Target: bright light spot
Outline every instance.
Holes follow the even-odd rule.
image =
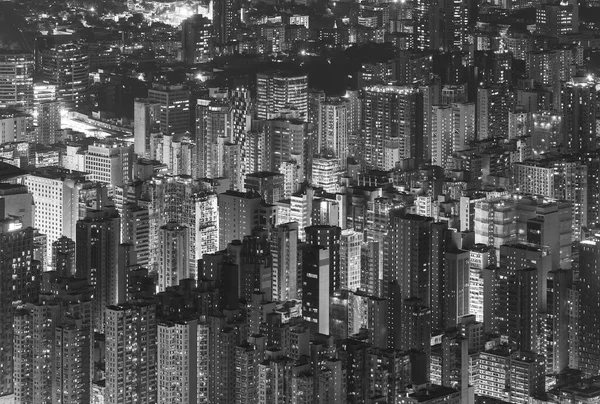
[[[301,50],[300,53],[301,56],[305,56],[306,55],[306,51],[305,50]]]
[[[91,13],[95,12],[95,8],[93,7],[91,7],[90,10],[90,12],[93,12]]]

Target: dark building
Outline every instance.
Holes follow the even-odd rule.
[[[240,22],[240,14],[241,8],[238,0],[216,0],[213,5],[213,36],[218,45],[223,45],[235,39],[235,34]]]
[[[209,20],[201,15],[195,15],[182,22],[182,37],[183,59],[186,64],[191,65],[206,62],[211,58],[212,47],[211,25]]]

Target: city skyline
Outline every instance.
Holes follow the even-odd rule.
[[[268,0],[178,0],[52,1],[0,2],[0,404],[597,404],[600,397],[600,0]]]

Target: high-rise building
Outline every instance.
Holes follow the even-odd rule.
[[[275,301],[286,301],[298,298],[301,287],[301,272],[299,266],[298,235],[298,223],[293,222],[279,225],[275,229],[271,236],[271,242],[270,247],[272,258],[272,296]]]
[[[508,114],[510,103],[509,92],[503,87],[495,86],[497,87],[482,87],[477,89],[477,129],[478,139],[485,139],[499,137],[506,138],[508,135]]]
[[[74,241],[66,236],[62,236],[52,244],[52,262],[53,268],[60,276],[65,277],[73,276],[76,272],[75,258],[75,251],[76,245]]]
[[[575,33],[579,33],[579,2],[576,0],[568,0],[559,2],[548,2],[540,3],[536,9],[536,32],[541,35],[558,36]]]
[[[238,0],[217,0],[213,6],[212,24],[213,26],[213,37],[215,38],[217,45],[223,46],[234,40],[236,32],[240,23],[241,17],[241,6]]]
[[[556,88],[555,86],[560,86],[561,77],[560,74],[560,56],[559,52],[555,51],[541,50],[543,51],[529,52],[527,60],[527,69],[528,77],[533,80],[536,84],[543,86],[553,92],[560,89],[560,87]]]
[[[34,114],[37,124],[35,135],[36,142],[45,145],[57,144],[61,128],[61,119],[60,102],[56,100],[52,101],[34,102]]]
[[[0,397],[13,393],[13,370],[14,358],[19,348],[13,345],[13,325],[14,309],[18,303],[37,302],[40,291],[41,268],[38,262],[33,261],[34,245],[34,233],[31,227],[20,229],[20,224],[3,217],[0,229],[0,242],[2,246],[0,274]]]
[[[345,169],[347,164],[348,150],[348,139],[350,130],[349,125],[348,118],[350,114],[349,107],[349,101],[343,99],[329,99],[320,103],[318,123],[318,151],[323,155],[331,155],[335,157],[339,160],[341,169]]]
[[[551,260],[548,252],[548,248],[540,247],[530,244],[512,244],[501,246],[500,267],[490,267],[484,270],[484,319],[490,319],[485,329],[505,336],[520,349],[540,353],[539,314],[547,309],[547,280],[551,265]]]
[[[101,210],[90,210],[85,217],[77,222],[76,238],[76,273],[78,277],[88,280],[93,289],[93,301],[92,305],[93,329],[101,333],[105,326],[105,306],[119,304],[120,289],[124,289],[125,285],[118,275],[118,251],[121,235],[120,218],[114,207],[107,207]]]
[[[231,141],[231,120],[229,103],[222,100],[198,100],[196,108],[196,122],[195,131],[197,150],[197,176],[200,178],[218,178],[223,176],[224,168],[224,144]]]
[[[484,270],[489,266],[490,252],[490,248],[485,244],[476,244],[470,249],[469,268],[469,314],[474,315],[477,322],[484,322]]]
[[[122,186],[131,179],[131,173],[133,162],[133,149],[130,145],[126,145],[115,143],[97,143],[88,146],[87,151],[83,152],[84,158],[84,166],[82,171],[88,174],[88,179],[95,182],[100,182],[112,187],[118,186]]]
[[[235,358],[236,346],[240,345],[243,333],[236,319],[228,319],[224,317],[209,317],[208,356],[209,367],[210,371],[208,383],[208,402],[218,404],[229,404],[235,402],[235,387],[236,373]]]
[[[596,84],[585,77],[573,77],[570,82],[564,83],[561,96],[562,104],[562,120],[565,139],[564,144],[572,154],[587,151],[596,150],[597,146],[596,131],[597,133],[596,118],[598,106]]]
[[[407,349],[423,347],[427,345],[424,341],[417,338],[430,338],[417,330],[429,327],[431,314],[429,310],[430,294],[429,267],[432,245],[431,218],[409,214],[401,209],[390,211],[390,220],[384,244],[383,289],[383,296],[388,299],[388,346],[397,349]],[[406,339],[410,333],[412,339]],[[418,344],[412,347],[412,343]]]
[[[360,233],[353,230],[342,230],[340,240],[340,288],[345,290],[354,291],[361,289],[361,248],[363,240],[363,235]]]
[[[21,107],[28,108],[32,106],[33,102],[33,82],[34,60],[33,54],[21,51],[1,50],[0,53],[0,107]]]
[[[41,51],[41,55],[42,75],[44,82],[57,86],[58,92],[58,97],[65,107],[73,109],[80,108],[84,105],[87,100],[90,85],[89,78],[90,63],[89,58],[89,53],[84,49],[82,45],[71,43],[67,43],[48,48]]]
[[[431,49],[431,31],[435,29],[434,24],[431,20],[430,10],[434,4],[430,1],[426,0],[418,0],[414,5],[413,17],[415,30],[415,48],[423,51]]]
[[[557,113],[549,111],[539,111],[532,114],[531,121],[531,144],[533,156],[534,159],[538,159],[543,158],[543,155],[557,150],[558,146],[564,144],[564,141],[562,131],[562,116]]]
[[[337,158],[329,157],[322,157],[318,158],[313,158],[312,162],[311,173],[312,185],[316,188],[322,188],[325,192],[332,193],[336,193],[340,191],[339,178],[341,174],[341,169]]]
[[[195,145],[186,139],[181,141],[175,140],[172,135],[165,135],[153,137],[152,152],[151,159],[165,164],[168,172],[173,175],[190,175],[194,174],[195,164]]]
[[[579,279],[578,286],[579,292],[578,345],[579,353],[578,351],[579,369],[586,375],[597,375],[600,370],[600,335],[597,330],[600,325],[600,318],[597,314],[597,309],[600,304],[600,281],[598,261],[600,258],[600,238],[594,236],[581,242],[579,246]]]
[[[318,246],[327,249],[329,262],[328,267],[330,271],[329,282],[329,293],[333,293],[341,288],[341,279],[340,246],[341,228],[329,225],[314,225],[305,228],[306,238],[306,243],[313,246]]]
[[[19,348],[15,353],[15,398],[17,402],[90,402],[90,363],[92,355],[91,348],[91,291],[86,281],[81,279],[57,277],[53,279],[45,279],[45,291],[41,294],[39,303],[20,305],[15,315],[15,346]]]
[[[304,168],[301,174],[306,175],[306,163],[310,153],[305,152],[306,139],[308,138],[310,131],[310,124],[299,119],[291,118],[279,118],[265,121],[264,131],[265,151],[266,158],[264,164],[269,166],[268,170],[275,171],[281,168],[281,166],[287,162],[294,162]]]
[[[256,101],[257,117],[260,119],[269,119],[276,118],[277,115],[287,110],[291,110],[296,112],[302,120],[308,121],[308,75],[296,75],[283,72],[274,72],[272,73],[259,73],[257,76],[257,96]]]
[[[471,103],[455,103],[448,106],[433,106],[431,132],[431,143],[430,147],[432,164],[445,168],[447,159],[456,151],[467,149],[471,142],[475,140],[475,104]]]
[[[105,404],[112,404],[157,403],[157,330],[156,309],[154,304],[143,302],[132,302],[106,308],[105,339],[106,348],[105,352],[106,380],[104,400]]]
[[[578,355],[577,348],[577,341],[573,341],[571,334],[578,331],[573,319],[572,312],[573,307],[577,307],[577,303],[574,298],[573,270],[558,270],[549,272],[547,287],[548,295],[547,308],[546,312],[542,315],[545,321],[544,334],[542,342],[542,353],[546,359],[546,374],[558,374],[562,372],[572,364],[571,355]]]
[[[181,223],[190,229],[189,255],[190,276],[196,279],[197,261],[206,253],[211,253],[219,250],[219,214],[217,204],[217,195],[202,189],[196,181],[192,181],[189,177],[157,176],[144,184],[141,198],[139,202],[141,208],[148,209],[148,246],[159,246],[159,228],[169,222]],[[158,272],[160,260],[158,248],[149,248],[148,266],[151,271]],[[145,238],[145,231],[142,225],[138,231],[143,232],[139,235]],[[146,214],[140,211],[140,215]]]
[[[228,191],[218,195],[219,241],[219,249],[222,250],[233,240],[242,240],[244,236],[252,234],[252,229],[258,225],[258,219],[262,202],[262,198],[257,193],[243,193],[235,191]]]
[[[151,135],[159,131],[160,124],[161,104],[157,102],[151,102],[147,99],[134,99],[134,120],[133,124],[134,140],[134,152],[140,157],[149,158],[151,153]]]
[[[182,31],[182,38],[183,60],[187,65],[193,65],[206,62],[210,60],[212,51],[211,49],[212,29],[210,21],[204,16],[197,14],[183,21],[181,25]]]
[[[203,403],[203,387],[201,383],[204,375],[202,373],[204,365],[201,361],[206,342],[203,338],[203,324],[198,324],[198,320],[188,320],[162,321],[158,323],[157,337],[157,356],[158,360],[157,367],[157,403],[175,403],[180,404]]]
[[[557,201],[564,200],[571,202],[572,206],[572,240],[579,240],[581,236],[581,229],[588,225],[588,212],[589,206],[588,191],[588,164],[568,156],[513,164],[514,183],[518,192],[533,195],[543,196]]]
[[[149,232],[150,222],[148,209],[131,203],[125,205],[121,211],[122,231],[121,242],[133,245],[137,255],[137,262],[141,267],[148,268],[150,260],[150,247],[149,243],[150,237]]]
[[[530,243],[550,247],[552,265],[552,269],[569,269],[572,265],[572,208],[572,203],[565,201],[558,201],[544,200],[533,197],[518,196],[517,201],[517,238],[519,242]]]
[[[160,104],[160,114],[158,118],[160,131],[164,134],[176,136],[180,136],[190,131],[191,127],[190,114],[190,92],[181,85],[168,86],[160,85],[154,85],[148,92],[148,101],[153,104],[156,103]]]
[[[159,233],[160,244],[157,246],[160,250],[160,261],[158,275],[158,290],[162,292],[171,286],[177,286],[184,279],[190,278],[189,267],[189,233],[190,229],[186,226],[173,222],[169,222],[160,228]]]
[[[11,142],[22,142],[27,140],[27,121],[28,115],[13,109],[0,109],[0,144]]]
[[[412,87],[405,87],[376,85],[366,87],[363,108],[365,134],[364,141],[364,162],[366,166],[383,170],[393,169],[396,162],[410,158],[421,158],[423,151],[422,126],[423,122],[422,95]]]
[[[505,199],[493,199],[489,200],[476,201],[475,208],[474,229],[475,233],[475,243],[487,245],[494,248],[498,251],[501,245],[508,244],[516,241],[516,207],[513,201]],[[494,258],[499,258],[498,252]]]
[[[455,327],[463,316],[470,314],[470,260],[470,251],[455,249],[449,249],[445,255],[445,263],[443,285],[443,299],[442,322],[444,329]]]
[[[312,245],[308,245],[302,249],[302,315],[305,320],[314,323],[319,333],[326,335],[330,335],[330,308],[331,272],[330,268],[331,254],[327,247]]]
[[[284,183],[284,176],[279,173],[264,171],[261,172],[249,173],[245,176],[244,186],[247,191],[252,191],[259,194],[266,203],[271,204],[283,199]]]
[[[48,253],[47,262],[51,262],[52,243],[64,235],[69,238],[75,240],[77,222],[80,218],[80,208],[84,207],[86,201],[93,198],[93,194],[96,190],[91,182],[87,181],[83,173],[73,172],[55,167],[48,167],[32,173],[25,178],[25,184],[33,196],[35,207],[34,227],[47,236],[46,250]]]
[[[477,367],[479,382],[476,387],[476,393],[480,396],[490,397],[513,403],[526,403],[530,397],[540,393],[544,388],[544,369],[543,356],[523,351],[515,351],[511,353],[505,346],[481,352]]]

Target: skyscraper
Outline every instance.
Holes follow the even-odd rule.
[[[349,230],[342,230],[340,240],[340,288],[351,291],[355,291],[361,289],[361,247],[363,240],[363,235],[360,233],[353,230]]]
[[[158,287],[159,291],[165,291],[168,287],[179,285],[180,281],[184,279],[190,278],[189,267],[189,233],[190,229],[186,226],[173,222],[169,222],[160,228],[159,238],[160,242],[158,248],[160,248],[160,261],[158,275]]]
[[[52,244],[52,258],[53,268],[60,276],[65,277],[72,276],[76,273],[75,256],[75,242],[67,237],[63,236]]]
[[[182,30],[182,37],[183,59],[186,64],[192,65],[208,61],[211,57],[211,28],[210,21],[205,17],[201,15],[195,15],[183,21],[181,26]]]
[[[597,128],[595,119],[597,112],[597,102],[596,83],[590,81],[585,77],[573,77],[571,81],[564,84],[562,90],[561,98],[562,102],[562,120],[565,137],[564,142],[565,145],[571,153],[576,153],[593,150],[596,150],[597,146],[596,132]]]
[[[148,101],[152,103],[156,103],[160,104],[160,114],[158,118],[160,130],[163,134],[172,135],[177,137],[189,132],[191,127],[190,114],[190,91],[179,85],[172,86],[158,85],[154,85],[148,92]]]
[[[36,302],[39,296],[41,269],[38,262],[33,261],[34,243],[33,228],[19,229],[14,222],[3,219],[0,229],[1,260],[0,275],[0,397],[13,393],[13,366],[16,350],[13,344],[13,319],[15,306],[20,303]]]
[[[306,176],[306,164],[309,154],[305,150],[310,131],[310,124],[299,119],[291,118],[280,118],[265,121],[264,132],[264,136],[265,148],[264,146],[265,159],[262,163],[265,169],[273,171],[279,170],[284,163],[293,161],[303,168],[302,174]]]
[[[422,157],[423,149],[423,125],[422,95],[412,87],[405,87],[376,85],[365,88],[365,94],[363,110],[365,132],[364,163],[368,167],[384,170],[395,168],[395,163],[403,159]]]
[[[304,319],[315,324],[315,328],[321,333],[325,335],[329,335],[330,321],[330,299],[331,281],[330,258],[331,254],[328,248],[322,246],[308,245],[302,249],[302,315]]]
[[[146,99],[134,99],[134,120],[133,124],[134,140],[134,152],[140,157],[149,158],[151,153],[151,133],[158,133],[160,118],[160,103],[156,102],[151,102]]]
[[[50,145],[58,142],[59,134],[61,127],[61,119],[60,102],[56,100],[51,101],[34,102],[34,114],[36,115],[37,125],[35,136],[36,142],[45,145]]]
[[[508,114],[510,103],[509,92],[504,88],[497,85],[492,87],[479,87],[477,93],[477,127],[478,139],[483,139],[508,136]]]
[[[273,273],[272,278],[272,296],[275,301],[284,301],[297,299],[301,288],[301,268],[299,268],[298,235],[298,223],[293,222],[279,225],[271,235],[271,249]]]
[[[475,105],[472,103],[455,103],[448,106],[433,106],[431,133],[431,143],[430,147],[432,164],[446,168],[446,161],[455,152],[468,148],[471,142],[475,140]]]
[[[142,302],[132,302],[115,306],[107,306],[105,315],[106,321],[105,332],[106,354],[106,383],[104,399],[105,404],[114,404],[157,403],[157,330],[156,309],[153,304]]]
[[[329,293],[339,290],[341,286],[340,247],[341,228],[329,225],[314,225],[305,228],[306,238],[306,243],[314,246],[318,246],[327,249],[329,257],[329,264],[328,266],[330,271],[329,282]]]
[[[47,236],[47,243],[46,250],[48,254],[47,262],[51,262],[52,244],[63,235],[71,239],[75,239],[77,221],[80,219],[80,204],[91,196],[96,191],[93,184],[85,179],[83,173],[66,170],[55,167],[48,167],[32,173],[25,178],[25,184],[33,196],[33,200],[36,207],[36,213],[34,219],[34,227]]]
[[[201,340],[203,324],[198,325],[198,320],[178,320],[176,321],[162,321],[158,323],[157,340],[157,380],[158,384],[157,389],[158,403],[173,403],[182,404],[203,403],[197,400],[201,397],[202,386],[197,383],[203,378],[201,374],[203,365],[201,362],[202,348]]]
[[[212,18],[213,28],[213,36],[219,46],[225,45],[234,40],[236,31],[240,23],[240,14],[241,8],[239,0],[217,0],[213,5],[213,14]]]
[[[77,222],[76,243],[76,272],[77,276],[88,280],[93,288],[93,302],[92,306],[93,326],[94,330],[101,332],[105,325],[105,306],[118,304],[119,287],[124,288],[124,284],[120,285],[117,268],[118,256],[118,248],[120,241],[121,232],[119,215],[114,208],[108,207],[101,210],[89,211],[85,218]]]
[[[318,123],[318,152],[326,156],[329,155],[336,157],[339,161],[341,169],[345,169],[347,165],[348,149],[348,139],[351,128],[348,119],[350,115],[350,110],[349,102],[344,99],[329,99],[320,103]]]
[[[39,303],[20,305],[15,315],[15,345],[17,349],[15,353],[15,397],[17,402],[89,402],[90,398],[91,325],[91,291],[86,281],[81,279],[57,277],[53,279],[47,279],[53,276],[48,273],[49,277],[45,280],[46,291],[40,295]]]
[[[27,108],[31,107],[33,103],[33,81],[34,61],[33,54],[15,50],[0,50],[0,107],[6,107],[15,106]]]
[[[223,176],[224,168],[224,144],[231,140],[231,121],[229,103],[223,100],[209,99],[205,100],[199,100],[196,109],[196,119],[195,132],[197,152],[197,176],[200,178],[217,178]]]
[[[304,74],[295,74],[279,71],[270,73],[259,73],[257,76],[257,96],[256,100],[257,118],[262,119],[269,119],[276,118],[278,114],[287,110],[295,111],[303,121],[308,121],[308,76]]]
[[[233,191],[228,191],[219,195],[219,249],[224,249],[228,243],[234,240],[241,240],[243,237],[252,233],[252,229],[256,226],[262,200],[259,194],[253,193],[244,193]]]
[[[594,236],[581,242],[579,248],[579,280],[578,284],[579,292],[579,344],[579,368],[585,375],[597,375],[600,371],[600,335],[597,330],[600,328],[600,318],[598,315],[598,307],[600,307],[600,278],[598,261],[600,258],[600,238]]]
[[[67,108],[81,108],[87,100],[90,85],[89,80],[89,53],[80,45],[72,43],[58,45],[41,51],[42,74],[44,82],[57,86],[59,98]]]
[[[429,338],[425,333],[425,329],[431,329],[430,294],[430,263],[432,247],[431,218],[406,213],[403,209],[390,210],[390,220],[388,228],[388,233],[384,241],[383,294],[388,300],[388,347],[398,349],[418,349],[428,346],[422,338]]]

